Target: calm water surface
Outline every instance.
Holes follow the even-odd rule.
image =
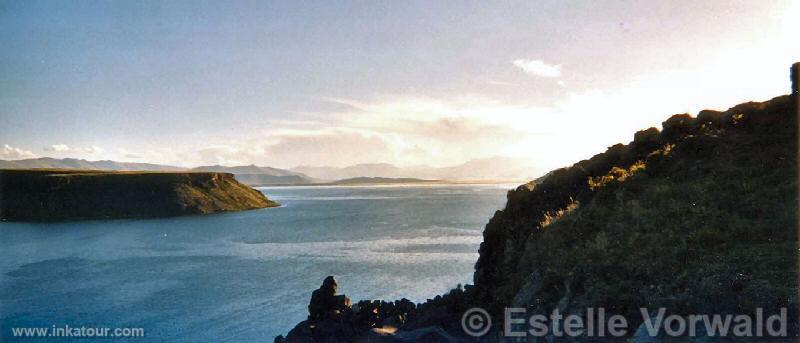
[[[96,327],[143,327],[148,341],[271,341],[275,335],[284,334],[307,315],[307,301],[326,275],[336,275],[342,292],[354,299],[398,299],[404,297],[419,302],[453,288],[459,283],[470,283],[484,224],[505,202],[505,194],[510,185],[457,185],[449,186],[345,187],[302,187],[260,188],[270,197],[285,205],[278,208],[214,215],[142,220],[83,221],[46,224],[0,223],[0,341],[11,341],[11,327],[91,326]]]

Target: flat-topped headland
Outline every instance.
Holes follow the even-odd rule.
[[[209,172],[134,172],[45,169],[30,169],[26,170],[0,170],[0,219],[12,221],[39,221],[112,218],[138,218],[159,217],[247,210],[279,206],[276,202],[270,200],[260,192],[235,180],[232,174]]]

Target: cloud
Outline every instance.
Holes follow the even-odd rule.
[[[70,149],[68,145],[64,144],[55,144],[44,148],[45,151],[59,152],[63,152],[70,151]]]
[[[250,157],[245,148],[219,144],[208,146],[197,151],[200,160],[209,164],[222,165],[229,165],[229,166],[245,164],[242,158]]]
[[[13,147],[5,143],[0,150],[0,159],[11,160],[26,159],[39,157],[30,150],[24,150],[19,148]]]
[[[393,160],[397,152],[397,148],[389,138],[369,132],[363,132],[336,128],[319,132],[308,132],[281,136],[276,143],[263,146],[264,156],[269,156],[273,159],[280,158],[286,166],[294,166],[311,163],[319,165],[336,165],[340,166],[368,162],[384,162]]]
[[[358,99],[326,98],[326,100],[343,106],[326,113],[315,113],[313,121],[298,115],[294,120],[272,120],[262,131],[254,130],[246,137],[218,137],[187,146],[180,153],[172,152],[173,159],[161,162],[183,165],[218,164],[228,165],[252,163],[286,168],[301,165],[319,165],[344,166],[362,163],[384,162],[407,166],[424,164],[438,167],[459,164],[469,159],[495,156],[506,145],[515,143],[530,130],[536,131],[534,126],[521,127],[539,115],[537,107],[506,105],[496,100],[474,96],[463,96],[452,98],[425,98],[406,96],[389,96],[366,100]]]
[[[513,61],[513,64],[529,74],[549,78],[557,78],[561,76],[561,66],[548,64],[540,60],[534,60],[518,59]]]
[[[51,152],[62,152],[60,153],[67,152],[78,153],[93,154],[97,154],[101,153],[105,150],[94,145],[87,147],[71,147],[65,144],[55,144],[48,147],[43,148],[43,150]]]
[[[82,148],[83,152],[90,154],[98,154],[103,152],[105,150],[101,148],[93,145],[88,147]]]
[[[137,160],[145,158],[145,154],[141,153],[137,151],[134,151],[124,148],[121,147],[117,149],[117,155],[124,157],[126,159],[133,159]]]
[[[749,70],[745,65],[730,62],[699,72],[695,70],[667,70],[633,78],[620,88],[592,89],[570,82],[553,101],[544,102],[534,99],[517,99],[496,95],[461,94],[452,96],[424,97],[405,94],[386,94],[357,99],[325,98],[331,105],[328,111],[294,112],[278,120],[270,120],[264,126],[228,136],[209,136],[182,144],[144,145],[135,149],[146,153],[148,161],[185,166],[208,164],[258,164],[285,168],[300,165],[320,165],[343,166],[361,163],[384,162],[405,166],[425,164],[436,167],[456,165],[472,159],[501,156],[535,161],[536,172],[562,167],[604,151],[608,145],[630,142],[635,131],[652,126],[658,127],[672,113],[695,112],[704,108],[724,109],[745,99],[765,99],[781,91],[785,83],[785,71],[781,68],[766,76],[759,70]],[[731,75],[730,70],[742,71]],[[741,79],[749,82],[733,82]]]
[[[248,164],[254,164],[281,167],[291,167],[308,164],[341,166],[374,161],[387,161],[394,157],[394,151],[387,140],[374,132],[363,130],[340,127],[314,128],[316,127],[296,128],[297,124],[290,124],[291,128],[272,128],[245,139],[227,139],[205,145],[198,149],[184,151],[178,154],[178,160],[170,163],[191,166],[217,164],[230,166]]]

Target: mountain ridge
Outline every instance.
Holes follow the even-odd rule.
[[[362,177],[409,178],[449,180],[511,180],[518,181],[535,179],[539,175],[531,165],[531,162],[509,157],[496,157],[473,159],[454,166],[438,167],[422,166],[400,167],[387,163],[367,163],[344,167],[316,166],[300,166],[290,169],[320,179],[335,180]]]
[[[120,162],[109,160],[105,160],[91,161],[83,159],[69,158],[58,159],[49,157],[36,158],[16,160],[0,160],[0,169],[66,169],[89,170],[104,170],[127,171],[185,171],[185,168],[167,165],[133,162]]]
[[[248,165],[232,166],[212,165],[192,167],[181,167],[149,163],[129,162],[120,162],[108,160],[91,161],[83,159],[67,158],[59,159],[48,157],[17,160],[0,160],[0,169],[63,169],[129,171],[190,171],[223,172],[234,174],[239,181],[254,186],[283,185],[308,185],[335,182],[341,180],[359,178],[404,178],[428,180],[462,181],[519,182],[536,179],[538,171],[531,172],[530,162],[508,157],[494,157],[473,159],[457,165],[444,167],[414,166],[410,167],[400,167],[387,163],[366,163],[343,167],[315,166],[300,166],[289,169],[283,169],[266,166]]]
[[[252,186],[269,185],[278,185],[313,184],[319,181],[304,174],[284,169],[269,167],[261,167],[253,165],[227,167],[218,165],[204,166],[189,168],[157,164],[133,162],[120,162],[109,160],[90,161],[83,159],[67,158],[59,159],[47,157],[17,160],[0,160],[0,169],[14,170],[27,169],[54,169],[77,170],[114,171],[143,171],[186,172],[204,172],[233,173],[238,181]]]

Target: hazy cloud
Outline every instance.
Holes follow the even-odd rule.
[[[88,147],[82,148],[82,149],[85,153],[92,154],[98,154],[103,152],[105,150],[101,148],[93,145]]]
[[[0,150],[0,159],[11,160],[26,159],[39,157],[30,150],[26,150],[19,148],[13,147],[5,143]]]
[[[561,76],[561,66],[548,64],[541,60],[536,60],[518,59],[513,61],[513,64],[529,74],[549,78],[556,78]]]
[[[55,144],[44,148],[45,151],[59,152],[70,151],[70,149],[68,145],[64,144]]]
[[[143,153],[147,161],[186,166],[210,164],[258,164],[285,168],[300,165],[321,165],[342,166],[364,163],[386,162],[406,166],[425,164],[436,167],[456,165],[472,159],[500,156],[531,160],[543,171],[558,168],[601,152],[609,145],[629,142],[637,130],[659,125],[672,113],[695,112],[705,107],[724,109],[742,99],[773,95],[775,90],[764,87],[764,82],[737,83],[735,79],[758,80],[764,72],[731,62],[700,73],[695,70],[667,70],[631,79],[625,86],[606,89],[592,89],[569,83],[552,102],[542,103],[525,99],[516,100],[494,95],[471,94],[431,97],[414,96],[405,94],[383,95],[355,99],[325,98],[332,108],[310,112],[299,112],[237,134],[204,137],[181,144],[146,144],[129,148]],[[786,79],[783,70],[779,78]],[[732,75],[729,70],[740,70]]]
[[[300,165],[321,165],[344,166],[361,163],[384,162],[407,166],[424,164],[438,167],[459,164],[470,159],[495,156],[507,145],[516,143],[532,129],[519,126],[537,116],[538,109],[527,106],[509,106],[492,99],[464,96],[451,99],[423,98],[397,96],[380,99],[360,100],[329,98],[325,100],[345,105],[343,109],[317,116],[318,120],[273,121],[264,129],[246,137],[219,137],[195,148],[181,152],[178,163],[182,165],[217,164],[230,165],[251,163],[281,167],[292,167]]]
[[[43,148],[43,150],[51,152],[67,152],[78,153],[93,154],[97,154],[101,153],[105,150],[94,145],[87,147],[71,147],[65,144],[55,144],[48,147]]]
[[[121,155],[127,159],[140,159],[144,158],[143,154],[125,149],[126,148],[119,148],[118,151]]]

